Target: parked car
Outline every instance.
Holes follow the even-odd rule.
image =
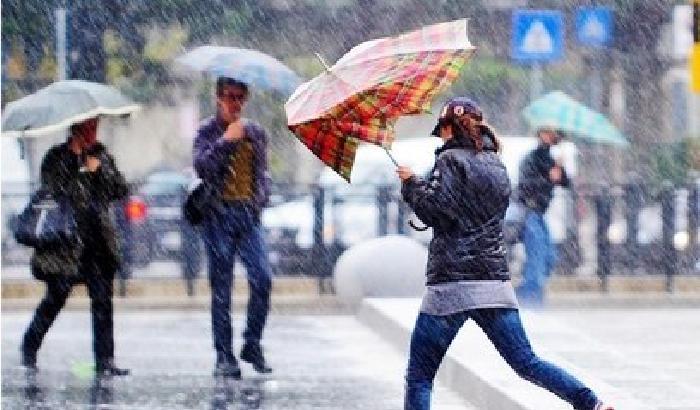
[[[126,259],[136,266],[144,266],[154,261],[173,260],[182,263],[184,277],[194,277],[200,272],[202,261],[202,247],[199,236],[194,227],[190,226],[182,217],[182,205],[190,179],[182,173],[169,170],[160,170],[149,175],[124,204],[125,224],[123,228]]]
[[[22,157],[20,144],[17,139],[1,138],[1,142],[0,181],[0,190],[2,194],[2,202],[0,206],[1,217],[0,226],[0,237],[2,260],[2,265],[28,263],[30,250],[16,243],[13,236],[13,227],[18,215],[24,208],[29,200],[31,189],[29,166],[26,159]]]

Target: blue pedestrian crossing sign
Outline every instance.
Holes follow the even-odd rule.
[[[613,34],[613,17],[612,10],[608,7],[598,6],[600,7],[579,7],[576,16],[576,32],[578,40],[582,44],[599,47],[605,46],[612,40]]]
[[[522,62],[546,62],[556,60],[562,57],[564,40],[563,19],[561,12],[552,10],[514,10],[512,17],[512,32],[511,53],[513,58]]]

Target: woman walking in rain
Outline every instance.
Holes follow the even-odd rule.
[[[511,283],[505,256],[502,225],[511,192],[510,182],[506,170],[498,155],[499,143],[492,131],[482,123],[482,111],[469,98],[457,97],[445,104],[433,133],[445,142],[436,152],[436,160],[432,174],[427,180],[415,176],[411,169],[401,166],[396,169],[402,184],[402,197],[425,224],[433,228],[434,235],[430,244],[427,268],[427,287],[411,339],[406,377],[405,410],[421,410],[430,408],[433,380],[446,352],[462,325],[470,318],[484,331],[500,354],[519,376],[554,393],[578,410],[614,410],[611,406],[603,404],[591,389],[563,370],[541,359],[533,352],[520,319],[516,297]]]
[[[54,146],[44,156],[41,166],[41,185],[55,198],[68,201],[75,212],[78,236],[83,247],[75,266],[58,265],[49,253],[37,250],[32,259],[33,275],[46,281],[47,289],[24,336],[21,347],[22,364],[29,369],[36,370],[37,352],[46,333],[63,307],[74,285],[78,283],[85,283],[90,297],[93,332],[93,346],[96,373],[100,376],[122,376],[128,374],[129,370],[116,367],[114,363],[113,290],[113,280],[119,264],[119,256],[116,233],[109,214],[110,203],[128,195],[128,187],[106,147],[97,141],[98,118],[91,118],[72,126],[70,136],[66,142]],[[46,270],[64,269],[59,275]],[[78,276],[68,275],[69,271],[78,271]]]

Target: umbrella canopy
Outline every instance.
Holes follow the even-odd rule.
[[[571,133],[576,137],[588,140],[590,142],[623,146],[628,145],[628,141],[620,132],[606,117],[582,104],[560,91],[553,91],[534,101],[524,109],[522,113],[532,128],[550,127]]]
[[[141,107],[127,98],[114,88],[103,84],[79,80],[66,80],[54,83],[32,94],[10,103],[6,106],[2,115],[2,135],[13,137],[34,137],[52,133],[88,119],[103,115],[130,115]]]
[[[196,71],[206,72],[218,77],[222,76],[232,78],[261,89],[279,91],[288,95],[301,83],[300,77],[288,67],[273,57],[255,50],[231,47],[213,46],[200,46],[177,58],[176,62]]]
[[[450,85],[475,49],[467,39],[467,19],[428,26],[400,36],[372,40],[356,46],[323,73],[300,86],[289,99],[285,105],[289,128],[314,154],[349,182],[358,142],[363,141],[389,148],[394,137],[393,128],[399,116],[425,113],[429,110],[432,99],[440,92]]]

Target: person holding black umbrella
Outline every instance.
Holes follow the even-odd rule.
[[[126,376],[130,371],[115,366],[114,360],[113,293],[113,280],[120,263],[116,232],[110,217],[110,204],[128,195],[128,188],[124,178],[104,145],[97,141],[98,117],[87,119],[71,126],[68,140],[49,149],[42,160],[41,169],[41,187],[58,200],[67,200],[74,212],[81,250],[75,266],[61,266],[58,273],[46,253],[39,249],[35,251],[32,261],[33,275],[45,281],[47,289],[24,335],[21,346],[22,364],[32,370],[36,370],[37,354],[45,335],[65,303],[74,285],[81,282],[86,284],[91,303],[93,334],[93,347],[96,373],[100,376]],[[78,275],[69,275],[68,271],[76,271]]]

